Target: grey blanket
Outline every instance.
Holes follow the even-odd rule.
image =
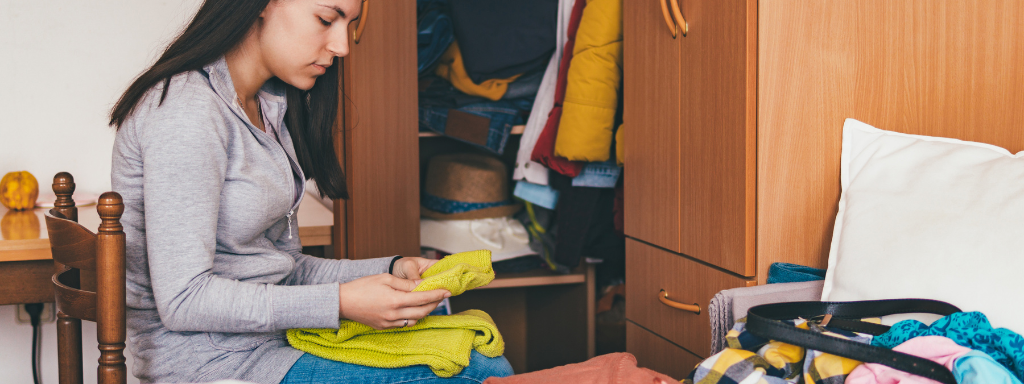
[[[727,347],[726,335],[733,327],[735,320],[746,316],[748,309],[757,305],[784,302],[803,301],[820,301],[824,281],[813,281],[811,282],[785,283],[738,288],[721,291],[714,296],[708,307],[712,333],[711,346],[711,353],[716,354]]]

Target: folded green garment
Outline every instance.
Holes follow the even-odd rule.
[[[444,316],[427,316],[411,327],[376,330],[366,325],[348,320],[341,320],[339,329],[292,329],[287,331],[288,342],[295,348],[319,357],[348,363],[381,368],[396,368],[414,365],[428,365],[434,373],[441,377],[452,377],[469,364],[471,351],[475,349],[484,356],[497,357],[504,353],[504,342],[491,317],[482,311],[469,310],[454,315]],[[490,251],[483,250],[453,254],[443,259],[423,273],[424,280],[414,291],[424,291],[442,288],[447,289],[455,295],[486,284],[495,279],[490,260]]]

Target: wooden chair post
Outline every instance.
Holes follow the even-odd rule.
[[[54,206],[55,210],[69,220],[78,222],[78,210],[72,197],[72,195],[76,188],[73,177],[69,172],[60,172],[54,176],[52,187],[53,191],[56,195],[56,200]]]
[[[59,384],[83,384],[83,367],[81,327],[81,320],[70,317],[61,312],[57,312],[57,328],[59,373]]]
[[[96,314],[98,347],[101,353],[97,375],[99,383],[126,383],[127,374],[124,354],[126,335],[126,311],[125,233],[119,221],[124,209],[122,198],[117,192],[107,192],[99,197],[97,210],[102,221],[97,234],[96,254],[97,302]]]
[[[58,353],[58,376],[60,384],[83,384],[83,365],[81,327],[81,320],[69,316],[58,310],[56,323],[57,329]],[[52,188],[57,197],[54,210],[69,220],[77,222],[77,210],[72,195],[76,187],[72,175],[66,172],[60,172],[54,176]],[[57,263],[58,273],[68,268]]]

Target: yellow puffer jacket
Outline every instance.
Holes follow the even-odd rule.
[[[622,14],[623,0],[588,0],[577,32],[573,56],[568,73],[566,93],[554,152],[556,156],[578,161],[607,161],[610,155],[614,126],[614,122],[622,76],[623,35],[622,28]]]

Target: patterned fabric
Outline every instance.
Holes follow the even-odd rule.
[[[689,384],[734,384],[738,383],[781,384],[805,383],[810,384],[843,384],[848,374],[861,363],[857,361],[785,343],[763,339],[746,331],[746,317],[738,320],[726,337],[728,348],[702,362],[681,382]],[[831,336],[867,344],[871,342],[871,336],[825,327],[799,319],[786,322],[798,328],[810,330]]]
[[[871,340],[873,345],[891,348],[903,343],[912,338],[920,336],[944,336],[950,338],[959,345],[983,352],[987,354],[1014,373],[1018,379],[1024,381],[1024,337],[1005,328],[994,329],[984,314],[980,312],[963,312],[950,315],[936,321],[930,326],[915,320],[905,320],[896,324],[886,333]]]
[[[751,382],[773,384],[783,384],[788,382],[784,379],[772,376],[766,376],[766,372],[773,367],[764,358],[756,353],[745,350],[729,348],[715,355],[699,364],[688,378],[683,380],[684,383],[730,383]]]
[[[481,203],[474,203],[451,200],[435,196],[428,194],[424,194],[421,202],[423,206],[434,211],[449,214],[468,212],[476,210],[513,204],[513,201],[509,200],[497,202]]]

